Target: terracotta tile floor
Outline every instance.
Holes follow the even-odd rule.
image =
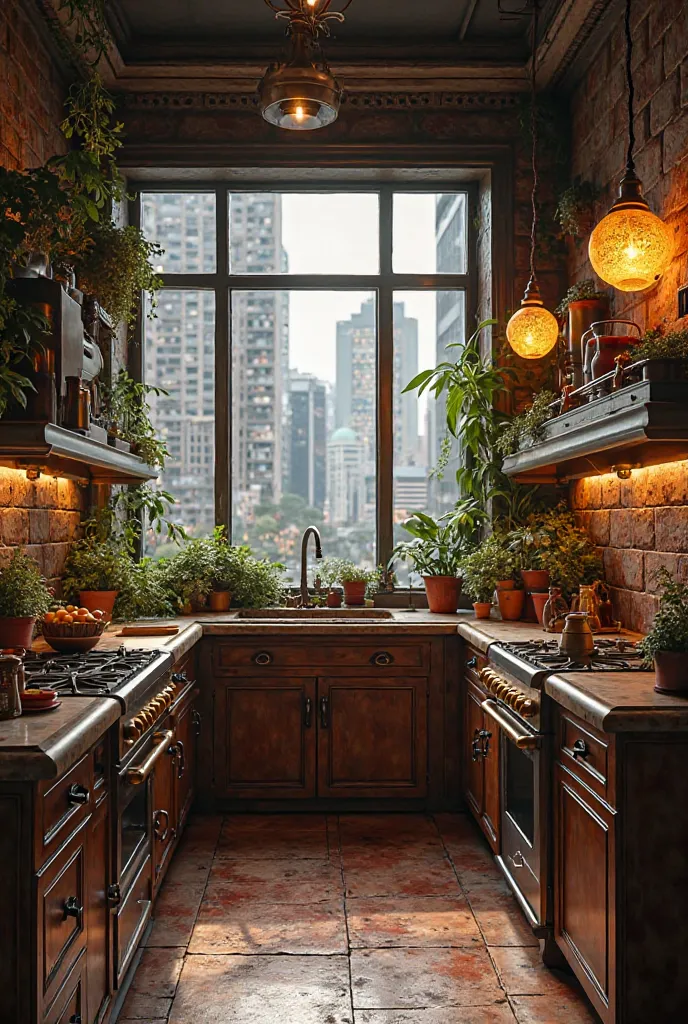
[[[593,1024],[597,1020],[573,978],[543,966],[537,945],[476,826],[467,815],[436,816],[243,816],[192,819],[162,890],[153,927],[117,1024],[430,1024]]]

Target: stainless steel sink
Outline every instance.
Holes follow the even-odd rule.
[[[314,608],[270,608],[268,609],[242,609],[237,612],[237,617],[242,619],[259,620],[316,620],[322,622],[360,620],[387,620],[393,617],[392,611],[372,608],[348,609]]]

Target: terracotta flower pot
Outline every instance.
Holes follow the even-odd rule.
[[[461,580],[452,576],[423,576],[427,596],[429,611],[435,613],[455,614],[457,609],[458,601],[461,590]]]
[[[491,602],[474,602],[473,606],[475,613],[476,619],[490,619],[491,607],[492,607]]]
[[[502,590],[515,590],[515,581],[512,579],[505,579],[507,580],[498,581],[497,586],[497,591]]]
[[[549,598],[549,592],[535,592],[531,594],[531,599],[533,603],[538,623],[543,627],[543,614],[545,605]]]
[[[232,595],[231,591],[211,591],[209,598],[209,603],[211,611],[222,612],[229,611],[231,605]]]
[[[343,596],[340,590],[330,590],[327,595],[326,601],[327,607],[336,609],[341,607]]]
[[[367,585],[365,581],[348,581],[343,582],[344,596],[345,603],[349,606],[364,606],[366,589]]]
[[[108,591],[79,591],[79,600],[81,605],[90,611],[99,610],[104,613],[104,618],[108,621],[112,620],[114,607],[119,592],[116,590]]]
[[[545,591],[549,588],[550,582],[550,575],[548,570],[532,569],[530,570],[521,570],[521,575],[525,589],[529,592],[540,591]]]
[[[0,649],[21,648],[29,649],[31,647],[35,622],[35,617],[0,617]]]
[[[661,693],[688,693],[688,652],[672,652],[664,651],[655,653],[655,690]]]
[[[520,619],[522,614],[525,601],[525,592],[522,590],[508,590],[500,589],[498,592],[498,602],[501,615],[503,620],[508,621],[516,621]]]

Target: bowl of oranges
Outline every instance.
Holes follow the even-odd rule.
[[[62,653],[72,653],[88,651],[97,645],[107,624],[106,614],[100,610],[91,610],[73,605],[58,606],[44,615],[42,622],[42,633],[45,640],[55,651]]]

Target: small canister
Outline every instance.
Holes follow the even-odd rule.
[[[21,659],[13,655],[1,655],[0,660],[0,720],[8,720],[21,716],[21,702],[19,688],[19,679],[22,666]]]
[[[17,657],[20,659],[20,665],[18,671],[18,685],[20,695],[23,693],[26,687],[26,678],[24,666],[24,659],[26,655],[26,649],[22,647],[15,647],[13,648],[7,648],[0,650],[0,656],[9,655]]]

